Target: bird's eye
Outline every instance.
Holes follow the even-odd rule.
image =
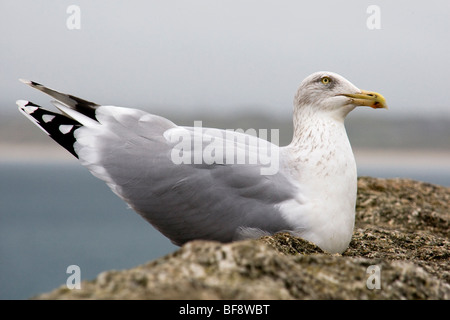
[[[326,85],[327,83],[328,85],[331,81],[332,80],[328,77],[323,77],[322,79],[321,77],[321,82]]]

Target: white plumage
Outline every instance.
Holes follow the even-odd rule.
[[[64,94],[30,81],[22,81],[52,96],[55,105],[63,114],[48,111],[28,101],[18,100],[20,110],[54,139],[80,160],[81,164],[89,169],[92,174],[106,182],[113,191],[178,246],[193,239],[210,239],[224,242],[287,231],[313,242],[328,252],[344,252],[351,239],[354,222],[356,194],[356,165],[344,125],[345,116],[357,106],[386,107],[385,99],[380,94],[360,90],[341,76],[330,72],[319,72],[311,75],[302,82],[294,100],[294,136],[289,146],[279,147],[264,140],[217,129],[181,127],[164,118],[135,109],[99,105],[73,96]],[[266,160],[277,161],[274,173],[262,174],[269,165]],[[188,139],[189,143],[181,144],[179,137]],[[173,160],[178,156],[187,161]],[[244,163],[236,161],[241,155]]]

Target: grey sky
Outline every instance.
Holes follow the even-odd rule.
[[[0,89],[0,113],[17,113],[14,103],[18,99],[29,99],[48,106],[48,98],[18,82],[17,78],[27,78],[98,103],[141,108],[156,113],[169,114],[175,112],[193,115],[197,118],[204,114],[224,114],[256,111],[271,116],[290,117],[293,97],[300,81],[312,72],[326,70],[339,73],[361,88],[381,92],[387,99],[391,115],[402,116],[417,115],[450,117],[450,109],[447,95],[450,90],[450,1],[370,1],[356,0],[352,1],[244,0],[174,0],[160,1],[0,0]],[[378,5],[381,11],[381,30],[369,30],[366,25],[368,5]],[[70,15],[65,11],[73,3],[81,8],[81,30],[69,30],[65,24]]]

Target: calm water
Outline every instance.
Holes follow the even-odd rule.
[[[125,203],[113,194],[105,184],[92,176],[89,172],[75,163],[32,164],[20,163],[0,163],[0,299],[26,299],[36,294],[49,291],[65,283],[69,274],[66,273],[67,266],[74,264],[80,266],[82,279],[92,279],[105,270],[130,268],[174,251],[177,248],[133,211],[127,208]],[[450,187],[450,166],[444,169],[382,167],[378,168],[364,167],[359,168],[359,174],[381,177],[407,177]]]

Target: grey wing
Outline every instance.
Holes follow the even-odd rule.
[[[233,138],[236,156],[249,148],[247,141],[235,139],[236,135],[221,136],[221,130],[213,129],[204,129],[197,133],[194,128],[178,127],[166,119],[133,109],[100,106],[96,111],[96,116],[101,126],[84,126],[75,132],[76,141],[75,149],[82,163],[95,175],[103,180],[136,211],[176,244],[181,244],[194,239],[208,239],[222,241],[232,241],[241,229],[250,228],[270,233],[290,229],[277,210],[277,204],[293,197],[293,187],[283,174],[261,175],[261,163],[228,164],[226,154],[222,153],[223,161],[219,160],[216,155],[214,164],[196,161],[199,152],[203,153],[214,142],[217,146],[218,142]],[[189,155],[191,161],[174,161],[174,155],[179,154],[180,144]],[[195,146],[198,135],[202,135],[201,148],[197,150]],[[179,139],[172,139],[177,135],[191,140],[189,144]]]
[[[28,85],[50,95],[58,101],[52,101],[63,114],[59,114],[43,109],[30,101],[18,100],[19,110],[57,142],[80,160],[94,175],[107,183],[114,192],[177,245],[193,239],[208,239],[231,242],[240,233],[251,233],[255,230],[271,233],[291,229],[278,209],[283,201],[293,198],[295,190],[280,162],[280,170],[267,174],[262,173],[267,167],[267,152],[278,151],[278,148],[261,139],[255,139],[245,134],[214,129],[204,129],[179,127],[167,119],[138,110],[101,105],[59,92],[32,81],[22,80]]]

